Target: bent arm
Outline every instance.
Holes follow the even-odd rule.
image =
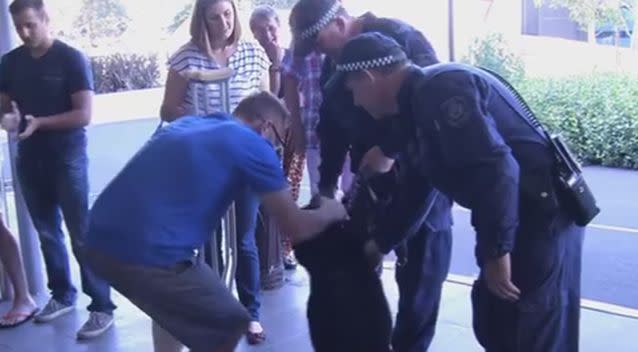
[[[65,73],[67,76],[67,82],[71,100],[71,110],[62,113],[45,116],[35,116],[40,118],[39,123],[41,129],[52,130],[77,128],[87,126],[91,121],[94,84],[93,79],[93,74],[88,60],[84,55],[79,52],[75,52],[68,57],[65,66]]]
[[[186,113],[182,106],[185,98],[188,85],[188,81],[176,71],[171,68],[168,73],[167,81],[166,82],[164,96],[160,111],[160,116],[162,120],[169,122],[173,121],[178,118],[184,116]]]
[[[293,244],[303,242],[312,238],[334,222],[342,220],[342,216],[332,215],[329,209],[325,207],[321,207],[313,210],[303,210],[299,208],[293,200],[291,193],[288,189],[279,191],[268,193],[261,196],[262,204],[269,215],[273,217],[283,233],[290,235]]]
[[[72,109],[69,111],[64,113],[47,116],[39,120],[40,128],[49,130],[77,128],[87,126],[91,120],[92,108],[93,92],[90,90],[82,90],[71,95]]]

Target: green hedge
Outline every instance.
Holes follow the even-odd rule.
[[[525,67],[524,62],[520,55],[510,49],[509,44],[502,33],[488,33],[487,35],[475,38],[469,46],[466,54],[461,58],[461,62],[490,69],[496,72],[513,84],[520,82],[525,77]]]
[[[158,87],[161,85],[160,78],[161,74],[157,55],[126,54],[120,53],[116,53],[109,55],[92,57],[91,62],[95,85],[95,90],[97,94],[134,90]]]
[[[511,49],[503,34],[499,33],[490,33],[476,38],[471,44],[462,61],[470,64],[489,68],[497,72],[507,79],[515,86],[530,105],[536,114],[552,132],[560,132],[566,138],[572,149],[584,163],[638,169],[638,76],[618,73],[595,73],[563,78],[525,78],[525,69],[522,58]]]
[[[517,84],[518,89],[537,115],[551,131],[563,133],[572,149],[584,163],[638,169],[638,77],[619,73],[593,73],[593,74],[562,78],[528,78]]]

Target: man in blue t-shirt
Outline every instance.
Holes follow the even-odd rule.
[[[105,281],[97,277],[85,264],[81,249],[85,240],[88,218],[88,170],[87,143],[84,127],[90,123],[93,89],[92,75],[87,59],[77,50],[50,36],[48,18],[42,0],[14,0],[9,8],[17,32],[24,44],[3,56],[0,63],[0,108],[3,115],[3,126],[19,138],[17,165],[18,177],[30,215],[38,232],[47,272],[52,298],[36,318],[36,322],[47,322],[73,310],[78,292],[71,281],[68,256],[61,226],[60,209],[63,215],[71,240],[72,248],[80,267],[83,291],[93,299],[89,306],[90,318],[78,333],[78,338],[90,338],[99,335],[111,326],[113,321],[112,313],[115,308],[110,297],[110,288]],[[18,126],[10,126],[9,120],[20,120]]]
[[[284,233],[291,234],[293,241],[299,242],[310,238],[332,223],[346,218],[345,208],[337,201],[323,198],[323,206],[316,210],[300,210],[293,200],[273,145],[280,143],[288,113],[280,101],[271,93],[261,92],[245,98],[233,113],[237,118],[221,114],[204,117],[186,116],[157,132],[127,164],[99,196],[91,211],[87,246],[92,267],[165,330],[193,351],[232,351],[249,324],[250,316],[212,270],[196,258],[196,250],[204,245],[234,199],[247,190],[260,199],[265,209],[279,225]]]

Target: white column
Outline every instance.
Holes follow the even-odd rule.
[[[10,166],[12,177],[12,184],[14,192],[19,235],[19,241],[30,291],[34,295],[44,292],[45,288],[42,261],[38,236],[34,228],[24,201],[19,183],[17,180],[17,175],[15,167],[16,145],[14,138],[10,138],[8,143],[9,153],[9,160],[3,164],[3,169]],[[0,55],[4,54],[13,48],[15,44],[14,41],[12,22],[8,9],[9,4],[9,0],[0,0]]]

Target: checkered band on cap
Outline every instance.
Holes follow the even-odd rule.
[[[337,71],[344,72],[352,72],[375,68],[387,66],[405,60],[406,58],[405,54],[401,53],[396,55],[390,55],[374,59],[361,61],[351,62],[340,64],[336,66]]]
[[[336,1],[334,5],[322,16],[319,19],[316,23],[304,30],[300,34],[301,39],[308,39],[315,35],[331,22],[336,16],[341,7],[340,1]]]

